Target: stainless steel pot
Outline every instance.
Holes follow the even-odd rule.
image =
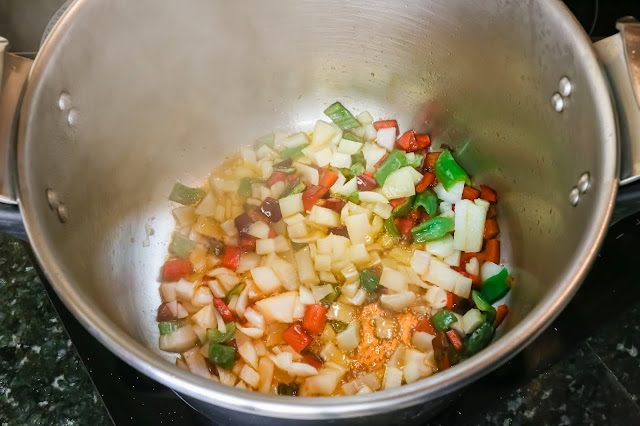
[[[267,2],[77,0],[52,32],[33,63],[5,54],[0,132],[7,145],[4,155],[3,204],[0,226],[19,235],[18,220],[22,221],[41,268],[67,307],[110,350],[143,373],[180,392],[203,411],[242,423],[298,423],[302,420],[387,424],[433,413],[446,396],[505,362],[532,340],[551,322],[579,287],[607,229],[619,184],[634,180],[640,172],[640,59],[640,31],[636,23],[621,24],[621,33],[599,43],[597,50],[560,1],[446,0],[393,2],[383,1],[296,0]],[[357,111],[367,109],[379,117],[398,117],[401,127],[431,132],[437,142],[454,145],[460,161],[476,178],[499,189],[505,258],[518,280],[510,299],[511,312],[498,339],[484,351],[458,366],[412,385],[364,396],[307,399],[261,395],[212,383],[173,366],[171,357],[157,349],[156,308],[160,302],[156,279],[173,225],[167,194],[175,180],[198,184],[229,152],[276,127],[290,130],[309,127],[328,103],[338,99]]]

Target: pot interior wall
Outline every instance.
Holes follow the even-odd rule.
[[[49,272],[53,283],[64,278],[83,298],[125,332],[159,354],[155,316],[159,301],[157,276],[173,226],[168,195],[175,181],[197,185],[232,151],[275,129],[310,129],[327,105],[338,99],[355,112],[369,110],[375,118],[398,118],[401,128],[433,133],[435,143],[452,145],[460,161],[475,178],[498,189],[504,258],[517,278],[504,331],[510,330],[561,282],[597,213],[595,205],[613,188],[614,178],[603,164],[614,161],[615,148],[605,141],[612,129],[598,119],[609,99],[595,99],[586,53],[576,47],[573,21],[565,26],[553,25],[563,16],[553,2],[444,0],[396,2],[377,0],[343,2],[339,0],[255,2],[79,0],[70,19],[54,33],[35,66],[20,147],[21,196],[37,214],[29,225],[35,247],[53,252],[60,268]],[[561,114],[552,109],[551,98],[562,76],[569,76],[574,88]],[[53,187],[69,210],[69,220],[62,225],[46,203],[45,189]],[[570,191],[584,171],[590,172],[592,187],[575,208],[568,201]],[[58,107],[61,93],[69,93],[72,109]]]

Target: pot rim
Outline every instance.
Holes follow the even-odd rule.
[[[43,238],[44,224],[31,201],[37,195],[27,184],[29,170],[26,144],[34,118],[30,114],[42,82],[41,75],[56,49],[57,42],[89,0],[77,0],[58,23],[43,46],[34,63],[25,92],[19,125],[17,154],[18,196],[25,227],[35,255],[45,275],[62,301],[90,333],[117,356],[142,373],[179,392],[205,402],[242,412],[276,418],[321,420],[373,415],[380,412],[395,410],[429,401],[451,393],[488,373],[508,360],[536,338],[560,312],[578,289],[602,243],[612,211],[617,190],[617,135],[614,110],[607,82],[589,39],[566,7],[557,0],[541,0],[554,19],[572,28],[576,48],[590,76],[590,87],[601,101],[597,107],[602,122],[602,143],[607,145],[608,155],[602,157],[605,180],[602,185],[611,186],[609,191],[592,192],[597,198],[593,222],[597,225],[586,230],[582,246],[577,248],[572,264],[567,268],[561,281],[519,324],[477,355],[441,373],[395,389],[357,396],[300,398],[270,395],[245,391],[210,381],[192,374],[166,361],[134,338],[118,331],[118,327],[90,302],[84,300],[57,261],[55,251]]]

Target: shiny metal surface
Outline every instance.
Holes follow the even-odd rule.
[[[622,184],[628,184],[640,179],[640,23],[623,21],[618,24],[620,33],[595,43],[595,47],[606,71],[617,110],[619,133],[619,142],[621,150],[620,167],[620,180]]]
[[[605,233],[617,187],[616,125],[606,82],[588,38],[563,5],[556,1],[450,0],[387,2],[380,0],[342,2],[337,0],[254,2],[77,0],[51,33],[33,65],[21,113],[18,146],[19,199],[33,249],[56,292],[86,328],[116,354],[147,375],[196,400],[235,411],[274,418],[321,420],[372,416],[409,407],[423,417],[431,404],[501,364],[534,338],[556,316],[580,284]],[[454,368],[408,386],[364,396],[305,399],[261,395],[212,383],[175,367],[157,348],[156,308],[160,301],[156,279],[173,225],[167,196],[176,179],[188,184],[199,184],[224,155],[276,127],[291,130],[310,127],[326,105],[338,99],[357,112],[367,109],[376,117],[398,117],[401,126],[432,133],[435,142],[453,145],[462,164],[481,182],[499,190],[505,256],[519,284],[511,291],[511,312],[497,341],[486,350]],[[563,99],[563,112],[556,112],[549,101],[564,76],[572,82],[571,95]],[[566,197],[584,171],[590,174],[590,187],[574,208]],[[47,190],[54,187],[69,216],[64,224],[49,206]],[[149,238],[144,225],[150,225],[156,233]],[[65,108],[58,107],[65,92]]]

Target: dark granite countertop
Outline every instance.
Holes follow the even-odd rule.
[[[48,297],[23,244],[9,237],[0,235],[0,425],[106,425],[112,423],[100,397]],[[479,425],[506,425],[539,424],[568,425],[640,424],[640,408],[636,402],[640,391],[640,358],[637,353],[640,346],[640,303],[636,301],[589,336],[563,351],[561,360],[537,375],[520,377],[508,369],[484,381],[480,386],[499,387],[511,381],[522,382],[499,398],[485,403],[486,410],[479,411],[465,406],[465,396],[432,424]]]

